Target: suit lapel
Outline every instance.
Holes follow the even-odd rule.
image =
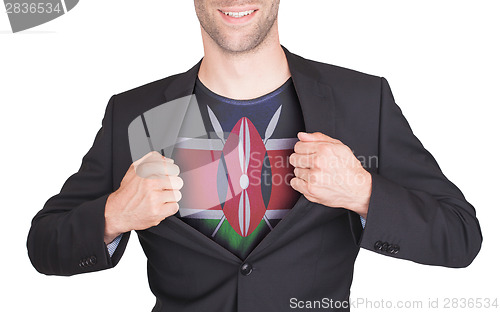
[[[175,77],[164,91],[165,96],[164,103],[149,109],[138,116],[129,124],[128,133],[129,143],[132,161],[136,161],[151,151],[155,150],[161,153],[167,157],[170,157],[179,132],[179,130],[192,98],[195,80],[201,61],[200,61],[188,71]]]
[[[173,80],[167,87],[164,92],[165,97],[165,101],[168,102],[184,96],[191,95],[193,94],[194,88],[195,83],[202,60],[201,60],[187,71],[176,76]]]
[[[318,131],[334,137],[335,133],[335,125],[334,121],[335,105],[332,89],[326,84],[321,82],[321,75],[312,68],[305,59],[289,52],[286,48],[282,46],[286,55],[294,86],[299,99],[307,132],[313,132]],[[281,236],[285,235],[286,231],[303,218],[311,204],[304,196],[300,196],[298,200],[291,210],[259,244],[252,251],[248,257],[255,255],[269,246]],[[202,60],[185,73],[179,75],[164,91],[166,103],[184,97],[193,95],[195,82]],[[200,232],[190,226],[178,218],[178,214],[167,218],[164,222],[172,223],[178,230],[184,230],[186,235],[192,238],[194,243],[205,245],[208,249],[211,245],[216,252],[231,261],[241,261],[239,258]],[[177,102],[182,108],[177,110],[177,119],[183,121],[190,101]],[[176,140],[182,123],[171,123],[167,130],[174,135],[171,140]],[[168,146],[173,146],[176,141],[171,141]]]
[[[297,93],[303,114],[305,126],[307,132],[322,132],[333,137],[335,135],[334,131],[335,127],[334,117],[335,109],[335,102],[333,97],[333,93],[330,87],[322,82],[320,73],[314,70],[306,60],[301,57],[291,53],[287,49],[283,47],[285,52],[291,73],[294,86]]]

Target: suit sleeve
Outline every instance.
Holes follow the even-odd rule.
[[[42,209],[33,218],[27,241],[28,255],[35,269],[41,273],[49,275],[70,275],[106,269],[115,266],[121,257],[130,233],[123,235],[119,245],[111,259],[104,241],[104,209],[109,194],[113,192],[112,161],[112,120],[114,95],[107,105],[101,127],[97,133],[92,146],[83,158],[79,171],[70,176],[63,185],[59,194],[55,195],[48,199]]]
[[[358,232],[360,247],[393,257],[410,260],[418,263],[451,267],[466,267],[472,262],[481,248],[482,238],[481,230],[472,205],[468,203],[459,189],[445,177],[434,158],[414,135],[400,109],[396,104],[387,81],[381,77],[381,90],[378,170],[372,173],[372,192],[364,231],[359,231],[359,224],[354,225]],[[351,224],[354,219],[351,215]]]

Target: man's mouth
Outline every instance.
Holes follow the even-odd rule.
[[[227,16],[229,16],[235,18],[239,18],[250,15],[251,14],[255,12],[257,10],[246,10],[248,11],[234,12],[230,12],[220,11]]]

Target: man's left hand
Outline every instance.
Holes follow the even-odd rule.
[[[364,169],[349,147],[339,141],[319,132],[311,133],[300,132],[298,135],[299,141],[295,144],[294,151],[290,156],[289,161],[295,167],[294,171],[295,177],[290,180],[292,188],[301,193],[310,201],[332,207],[342,207],[353,211],[366,218],[371,193],[372,183],[371,174]]]

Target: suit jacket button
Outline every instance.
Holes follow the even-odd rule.
[[[381,241],[377,241],[374,245],[374,249],[377,250],[381,250],[382,246],[382,242]]]
[[[397,254],[399,252],[400,248],[398,245],[394,245],[393,248],[393,254]]]
[[[387,248],[387,252],[390,254],[393,254],[394,252],[394,246],[391,244],[389,244]]]
[[[80,259],[80,264],[82,268],[89,266],[88,265],[86,261],[86,259],[82,259],[81,261]]]
[[[95,256],[91,256],[89,259],[89,261],[91,265],[95,265],[97,261],[96,257]]]
[[[385,252],[387,251],[389,244],[386,242],[384,242],[381,247],[381,250]]]
[[[244,263],[240,268],[240,270],[241,274],[246,276],[250,275],[253,270],[253,269],[252,265],[248,263]]]

